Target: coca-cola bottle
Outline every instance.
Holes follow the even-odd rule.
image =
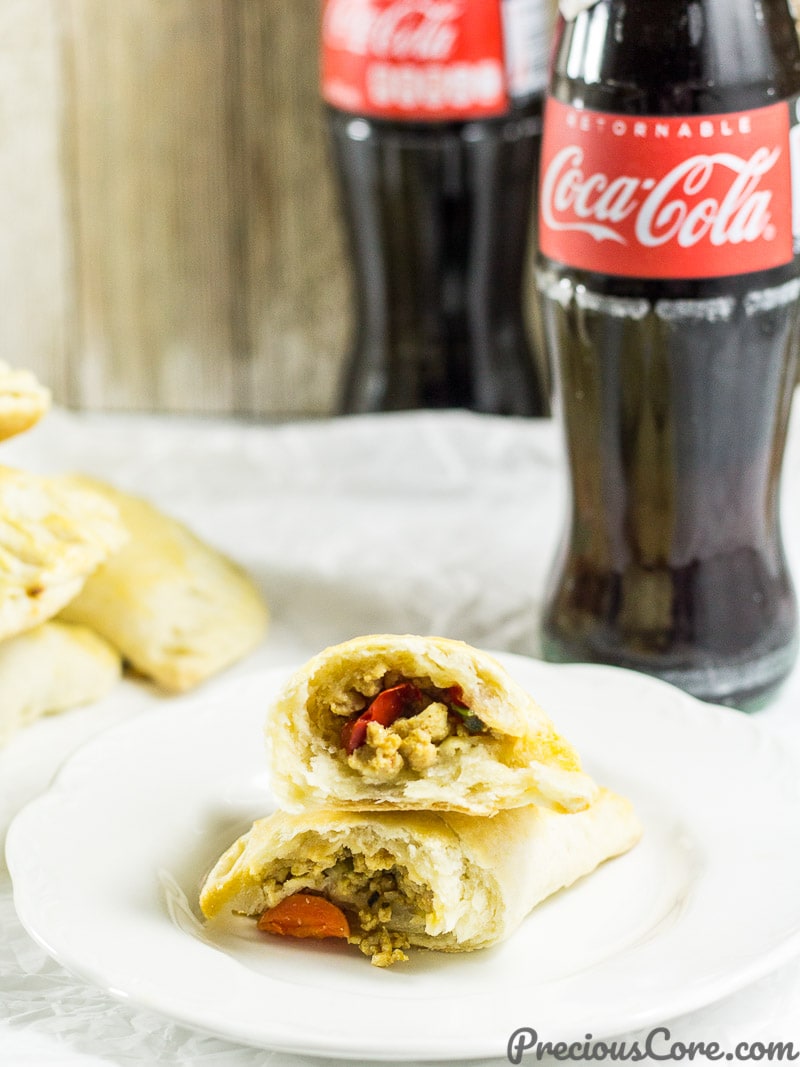
[[[549,403],[523,315],[523,280],[541,134],[541,113],[551,29],[548,0],[324,0],[322,28],[322,87],[355,275],[356,327],[345,375],[341,409],[350,412],[436,407],[458,407],[503,414],[545,414]]]
[[[658,675],[705,699],[750,709],[764,702],[790,670],[796,655],[796,608],[779,529],[779,479],[797,362],[799,273],[796,163],[794,219],[792,209],[792,156],[797,153],[800,50],[786,0],[564,0],[556,34],[541,161],[539,282],[548,344],[558,368],[558,404],[563,414],[572,493],[571,518],[543,619],[543,644],[548,658],[612,663]]]

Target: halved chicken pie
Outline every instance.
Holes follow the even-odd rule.
[[[326,649],[291,677],[270,708],[266,728],[274,793],[290,812],[312,807],[376,810],[385,808],[453,810],[471,814],[491,814],[499,810],[538,803],[568,812],[587,807],[598,788],[582,770],[576,752],[558,733],[543,710],[494,658],[461,642],[436,637],[369,635]]]
[[[640,836],[640,827],[628,801],[602,788],[591,807],[575,814],[561,814],[534,806],[505,811],[490,819],[453,813],[409,812],[362,813],[321,810],[293,816],[280,811],[258,822],[220,857],[201,890],[200,907],[208,919],[237,913],[254,918],[267,933],[302,938],[346,937],[381,967],[406,959],[405,950],[412,945],[454,953],[483,948],[507,938],[538,903],[595,869],[602,862],[631,848]]]

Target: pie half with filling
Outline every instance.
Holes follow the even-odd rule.
[[[507,938],[539,902],[594,870],[600,863],[631,848],[640,836],[640,827],[628,801],[602,788],[591,807],[572,815],[532,806],[505,811],[490,819],[453,813],[415,812],[362,813],[321,810],[293,816],[280,811],[257,822],[220,857],[203,886],[199,902],[209,920],[240,915],[251,917],[267,934],[298,938],[341,938],[355,944],[375,965],[384,967],[405,959],[410,945],[453,953],[481,949]]]
[[[291,677],[273,703],[267,718],[266,733],[274,792],[285,809],[294,812],[312,807],[370,810],[390,808],[448,810],[481,815],[537,802],[563,812],[587,808],[598,788],[582,770],[577,753],[558,733],[545,712],[494,658],[461,642],[435,637],[376,635],[361,637],[324,650]]]

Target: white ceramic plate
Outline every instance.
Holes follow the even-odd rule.
[[[352,1059],[458,1059],[504,1055],[511,1032],[528,1025],[547,1041],[609,1037],[698,1008],[756,979],[800,949],[800,774],[755,722],[741,714],[700,704],[669,686],[635,674],[604,667],[548,665],[518,657],[501,656],[513,675],[536,695],[600,781],[633,798],[646,832],[638,847],[541,905],[505,945],[463,956],[415,952],[410,963],[384,971],[372,967],[356,950],[340,943],[283,942],[260,936],[245,919],[211,936],[198,919],[196,893],[212,861],[251,821],[274,808],[264,768],[261,727],[267,701],[288,672],[272,671],[192,702],[151,712],[95,738],[67,763],[51,789],[19,814],[8,836],[7,852],[20,918],[32,935],[63,965],[116,995],[226,1038],[269,1048]]]

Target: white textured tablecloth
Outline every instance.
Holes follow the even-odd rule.
[[[537,654],[540,596],[559,532],[564,490],[558,433],[551,422],[498,419],[453,412],[364,417],[270,427],[146,416],[79,416],[57,411],[33,432],[0,448],[1,462],[47,473],[74,469],[92,473],[152,499],[248,567],[263,589],[272,608],[272,628],[261,650],[233,670],[241,676],[267,666],[299,662],[326,645],[363,632],[438,632],[490,648]],[[0,1065],[215,1065],[235,1067],[282,1064],[304,1067],[324,1061],[252,1049],[211,1038],[119,1002],[65,972],[31,941],[16,919],[7,870],[0,859]],[[65,757],[87,738],[162,699],[141,686],[124,682],[106,702],[35,724],[0,751],[0,838],[19,807],[44,789]],[[669,1023],[675,1038],[718,1042],[727,1049],[742,1041],[792,1040],[800,1051],[800,961],[708,1009]],[[800,421],[796,418],[787,453],[784,482],[784,534],[795,575],[800,573]],[[771,707],[758,715],[765,729],[778,733],[800,758],[800,668]]]

